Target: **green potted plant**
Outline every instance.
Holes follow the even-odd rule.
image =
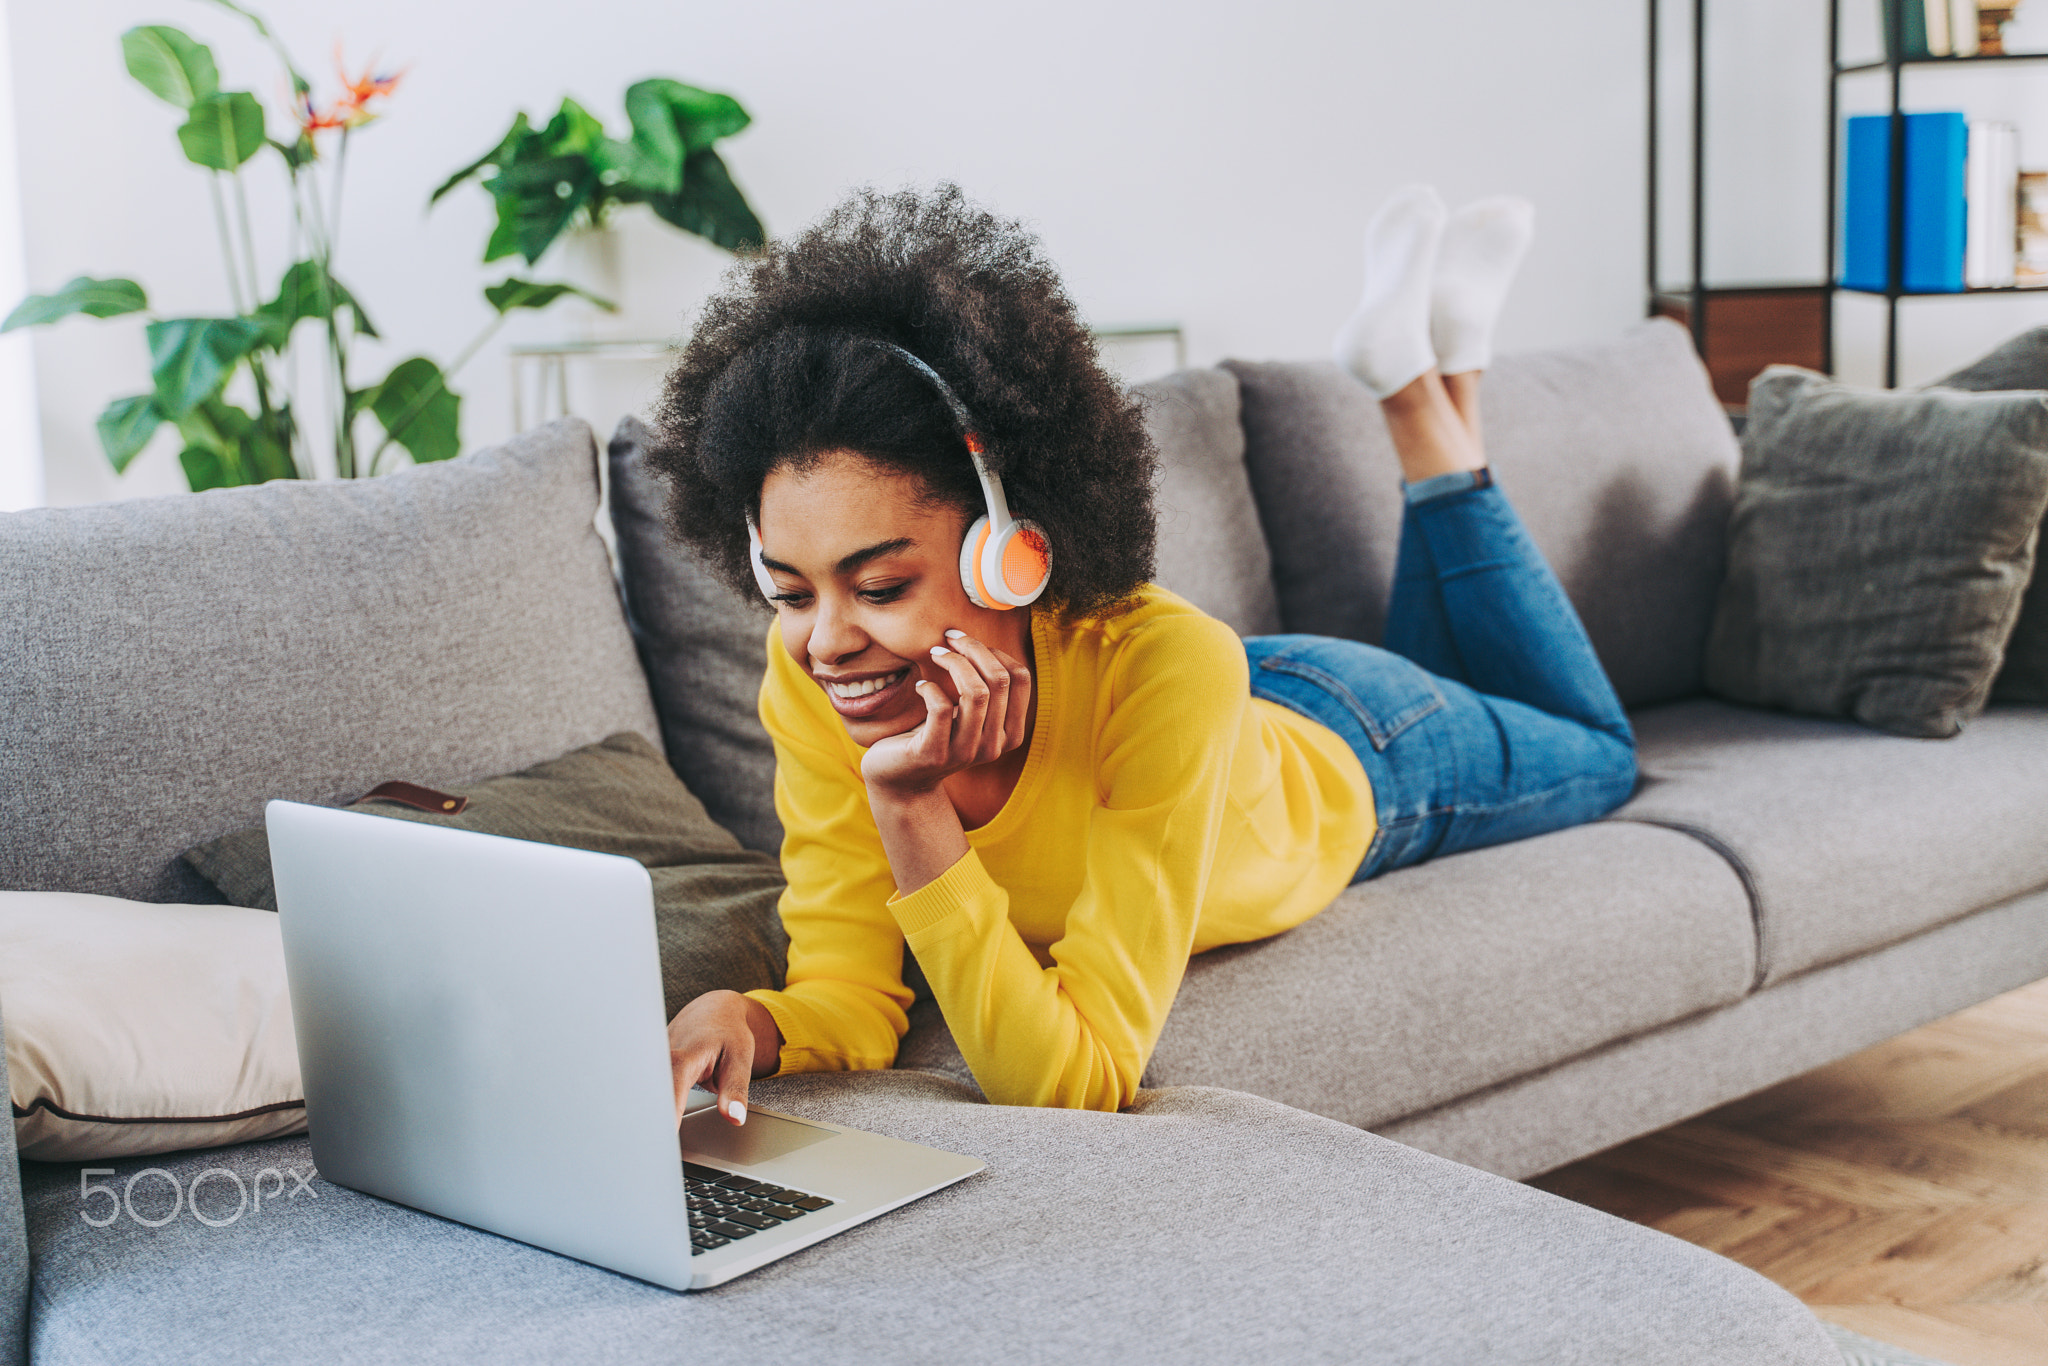
[[[547,124],[536,129],[521,111],[499,143],[451,176],[431,194],[430,206],[463,182],[481,177],[497,208],[496,225],[483,251],[485,264],[516,254],[532,266],[572,226],[602,227],[616,206],[644,204],[661,220],[733,252],[760,245],[767,237],[760,220],[739,190],[713,144],[746,128],[751,118],[733,97],[662,78],[640,81],[627,89],[623,105],[632,130],[628,139],[611,138],[600,121],[572,99],[565,99]]]
[[[113,468],[122,472],[165,429],[176,433],[187,482],[196,490],[312,475],[315,463],[301,416],[305,408],[325,406],[333,467],[341,477],[370,476],[391,467],[401,452],[415,462],[442,461],[460,452],[460,398],[448,383],[514,310],[543,308],[573,294],[609,310],[611,303],[571,284],[509,276],[483,289],[492,320],[445,368],[424,355],[407,356],[372,381],[359,374],[355,345],[380,336],[358,297],[336,276],[341,202],[351,139],[378,118],[404,73],[337,70],[340,92],[326,103],[261,17],[231,0],[209,0],[253,25],[283,65],[289,97],[288,137],[272,137],[269,113],[252,92],[223,90],[211,50],[179,29],[154,24],[129,30],[120,41],[127,72],[146,89],[185,114],[176,136],[186,160],[207,173],[214,219],[229,281],[231,312],[216,316],[149,319],[152,389],[111,402],[96,423],[102,447]],[[760,225],[710,145],[748,122],[736,101],[669,81],[646,81],[627,93],[633,138],[616,143],[570,100],[546,129],[533,130],[522,114],[496,148],[440,186],[429,203],[487,168],[500,216],[485,261],[519,253],[531,264],[571,221],[600,221],[614,203],[647,203],[667,221],[732,249],[764,238]],[[52,293],[29,296],[0,323],[0,330],[48,325],[79,314],[99,318],[150,312],[146,291],[131,279],[79,276]],[[247,206],[244,170],[260,157],[285,174],[291,212],[284,271],[273,289],[264,290]],[[323,406],[294,392],[293,350],[309,333],[318,347]]]

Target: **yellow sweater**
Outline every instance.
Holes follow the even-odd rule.
[[[1246,655],[1233,631],[1167,591],[1149,585],[1135,610],[1069,626],[1033,613],[1037,713],[1027,761],[1010,799],[989,823],[966,833],[971,850],[935,882],[900,898],[868,805],[856,746],[819,689],[771,633],[759,712],[777,748],[776,805],[786,831],[781,858],[789,884],[779,906],[790,940],[786,990],[749,993],[769,1010],[783,1034],[780,1073],[890,1067],[913,999],[900,979],[907,941],[974,1075],[993,1102],[1115,1110],[1131,1102],[1192,953],[1276,934],[1309,919],[1349,882],[1377,827],[1368,778],[1346,742],[1322,725],[1250,695]]]

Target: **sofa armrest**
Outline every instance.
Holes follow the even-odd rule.
[[[30,1281],[29,1256],[12,1115],[0,1130],[0,1366],[24,1366],[27,1361],[27,1334]],[[9,1094],[4,1045],[4,1030],[0,1030],[0,1094]]]

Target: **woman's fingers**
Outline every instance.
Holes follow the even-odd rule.
[[[717,1109],[729,1123],[737,1126],[745,1123],[748,1088],[753,1068],[754,1041],[751,1032],[742,1029],[727,1038],[716,1068]]]
[[[926,718],[913,744],[913,751],[919,762],[935,767],[942,764],[951,747],[956,707],[939,685],[928,680],[918,679],[913,687],[926,707]]]
[[[964,765],[980,761],[978,750],[984,722],[989,710],[991,690],[979,667],[964,654],[945,646],[933,648],[932,659],[948,673],[958,698],[956,705],[958,709],[954,724],[952,757]]]
[[[989,761],[1023,744],[1030,699],[1030,672],[1018,661],[956,629],[947,633],[948,645],[973,663],[989,690],[989,698],[977,745],[976,761]]]
[[[720,1051],[714,1046],[707,1047],[700,1043],[680,1051],[672,1048],[671,1052],[676,1120],[679,1125],[684,1118],[688,1097],[692,1088],[709,1082],[715,1073]]]

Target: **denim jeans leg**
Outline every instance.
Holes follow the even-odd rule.
[[[1398,650],[1412,635],[1426,642],[1439,632],[1448,632],[1460,667],[1455,677],[1483,694],[1512,700],[1602,731],[1633,745],[1632,729],[1574,608],[1504,494],[1485,471],[1431,480],[1409,487],[1404,529],[1404,549],[1410,532],[1425,549],[1440,598],[1430,605],[1419,592],[1409,595],[1420,624],[1397,623],[1390,612],[1388,646]]]
[[[1437,677],[1407,658],[1368,645],[1325,637],[1296,635],[1247,639],[1252,692],[1329,727],[1352,747],[1372,787],[1379,828],[1352,881],[1443,855],[1533,836],[1599,818],[1626,799],[1635,783],[1633,749],[1610,734],[1509,699],[1489,697],[1455,680]]]

